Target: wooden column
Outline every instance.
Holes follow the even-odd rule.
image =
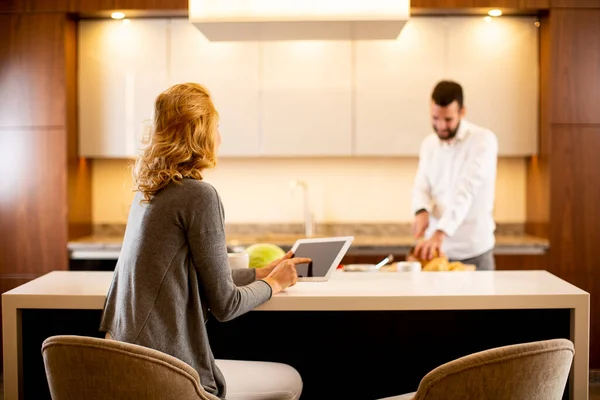
[[[61,13],[19,14],[0,14],[0,79],[0,294],[52,270],[64,270],[68,268],[67,243],[71,226],[81,234],[89,233],[91,226],[90,177],[84,162],[77,160],[76,143],[77,131],[76,106],[76,24]]]
[[[550,249],[547,270],[591,293],[590,369],[600,368],[600,269],[597,265],[600,255],[600,160],[598,153],[600,149],[600,1],[576,2],[579,6],[585,3],[589,8],[562,8],[572,6],[575,2],[566,0],[554,0],[548,16],[541,20],[541,37],[540,60],[541,64],[540,155],[529,161],[528,181],[528,231],[533,234],[546,234],[550,241]]]

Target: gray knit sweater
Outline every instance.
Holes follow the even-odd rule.
[[[268,300],[271,295],[271,287],[265,281],[255,281],[255,269],[229,269],[224,227],[224,214],[221,201],[215,189],[209,183],[185,178],[182,184],[171,183],[156,194],[149,204],[140,204],[141,194],[136,195],[131,207],[122,248],[107,297],[100,327],[101,331],[110,333],[113,339],[152,348],[171,355],[189,364],[197,370],[203,387],[209,392],[221,398],[226,396],[225,380],[215,363],[210,347],[205,324],[209,311],[220,321],[230,320],[249,311]]]

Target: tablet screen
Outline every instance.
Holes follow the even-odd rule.
[[[322,277],[326,276],[333,262],[334,262],[340,251],[347,241],[341,240],[339,241],[320,242],[310,243],[300,243],[294,253],[294,257],[306,257],[311,258],[312,262],[309,264],[297,264],[296,267],[298,277]]]

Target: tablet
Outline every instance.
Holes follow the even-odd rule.
[[[296,267],[299,282],[304,281],[327,281],[333,272],[339,265],[354,239],[353,235],[348,237],[310,238],[301,239],[297,240],[291,250],[294,254],[294,257],[305,257],[309,258],[313,261],[308,264],[297,264]]]

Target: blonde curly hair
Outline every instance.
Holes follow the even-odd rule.
[[[219,115],[213,104],[209,91],[202,85],[195,83],[184,83],[175,85],[159,94],[155,101],[155,110],[153,131],[148,145],[136,161],[133,170],[133,179],[135,190],[141,192],[144,198],[142,202],[149,202],[157,192],[171,182],[180,183],[185,177],[199,180],[203,180],[203,170],[216,167],[216,143]]]

